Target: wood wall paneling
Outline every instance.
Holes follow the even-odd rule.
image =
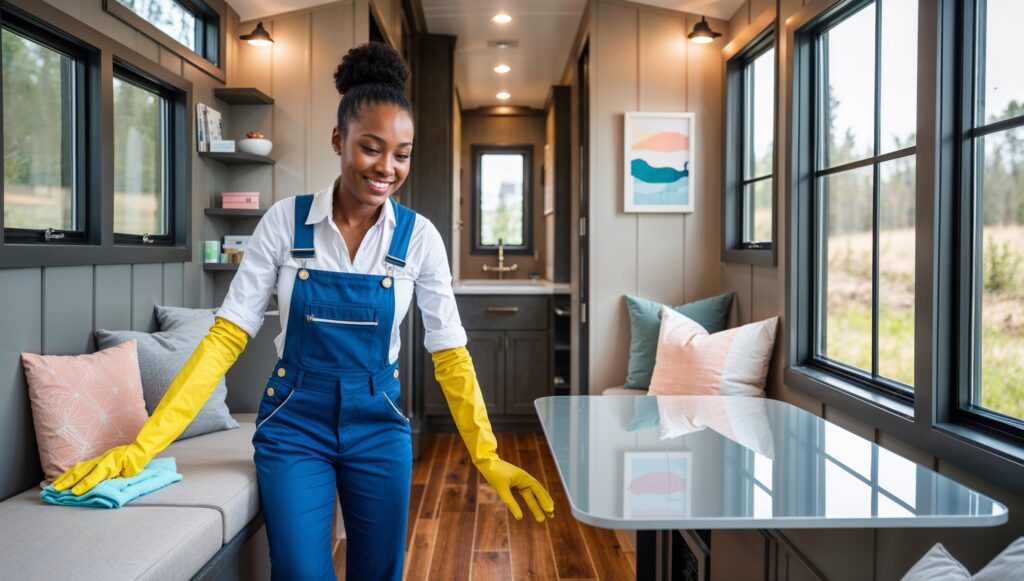
[[[689,48],[685,40],[685,19],[681,16],[670,19],[662,13],[639,11],[638,64],[639,75],[637,87],[638,106],[635,110],[647,112],[658,112],[686,110],[688,81],[687,77]],[[688,255],[685,230],[690,219],[686,214],[641,214],[636,215],[637,224],[636,291],[639,296],[667,304],[679,305],[684,302]],[[698,213],[705,211],[701,203],[697,202]],[[698,114],[697,125],[699,129],[703,121]]]
[[[623,295],[638,293],[637,267],[639,247],[637,240],[637,215],[622,212],[623,154],[623,112],[638,110],[638,7],[597,1],[592,7],[596,14],[591,39],[590,188],[589,251],[591,259],[589,317],[589,386],[591,393],[600,393],[604,388],[620,384],[625,378],[628,354],[629,323]]]
[[[339,158],[335,155],[330,142],[332,131],[337,122],[337,110],[340,98],[335,86],[333,75],[343,56],[354,44],[354,8],[352,4],[339,4],[314,13],[312,20],[312,36],[310,70],[310,104],[308,140],[307,144],[309,173],[308,187],[314,191],[330,186],[339,173]],[[292,192],[280,192],[286,196]]]
[[[274,190],[281,198],[288,195],[308,192],[308,135],[310,131],[310,104],[309,100],[311,87],[310,72],[310,13],[301,12],[274,20],[274,39],[272,62],[273,71],[272,86],[275,103],[273,140],[275,144],[275,157],[277,161],[274,179]]]
[[[694,177],[691,182],[691,194],[694,200],[695,213],[686,215],[686,275],[684,300],[691,301],[710,296],[717,292],[720,266],[718,249],[721,245],[720,196],[722,186],[721,157],[715,153],[723,151],[722,138],[722,106],[723,70],[720,51],[724,43],[720,42],[708,44],[689,43],[687,63],[687,110],[697,113],[697,141]],[[686,29],[690,30],[700,20],[695,17],[687,17]],[[712,27],[724,29],[725,24],[720,21],[712,21]]]

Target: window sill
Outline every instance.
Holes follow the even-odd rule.
[[[756,266],[774,267],[777,266],[775,248],[759,249],[735,248],[737,249],[723,249],[721,259],[722,262],[743,264],[748,264]]]
[[[0,269],[115,264],[136,264],[191,261],[191,245],[184,246],[124,245],[102,245],[10,244],[0,244]]]
[[[814,396],[828,404],[840,407],[848,407],[848,403],[851,399],[861,405],[869,406],[878,412],[886,414],[907,422],[914,422],[914,408],[912,404],[874,390],[869,389],[850,381],[838,377],[832,374],[810,366],[786,367],[784,378],[786,383]]]
[[[908,403],[852,383],[810,366],[786,367],[784,374],[784,383],[817,399],[826,405],[853,417],[881,432],[891,435],[943,463],[947,463],[976,476],[980,481],[989,482],[1008,491],[1017,491],[1024,480],[1024,446],[968,424],[947,422],[932,424],[930,420],[916,421],[914,406]],[[974,487],[978,483],[967,483]]]

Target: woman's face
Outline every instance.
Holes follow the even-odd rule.
[[[409,172],[414,131],[411,116],[402,108],[390,103],[378,103],[364,106],[357,117],[351,120],[344,134],[336,127],[332,135],[332,145],[340,156],[341,176],[343,188],[353,195],[357,202],[364,205],[380,206],[401,186]]]

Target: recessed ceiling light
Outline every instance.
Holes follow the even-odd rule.
[[[496,73],[503,74],[507,73],[511,70],[509,65],[502,64],[495,67],[494,70]]]
[[[512,18],[508,15],[504,13],[500,13],[496,15],[491,19],[496,23],[501,24],[506,24],[511,22]]]
[[[499,92],[496,96],[499,100],[507,100],[509,99],[511,95],[507,92],[505,91],[501,91],[503,92]]]

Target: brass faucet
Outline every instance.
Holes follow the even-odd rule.
[[[519,265],[514,263],[510,266],[504,266],[504,251],[503,240],[499,238],[498,243],[498,264],[497,266],[486,264],[482,266],[483,271],[487,272],[494,271],[498,272],[498,279],[502,281],[504,272],[513,272],[517,270]]]

